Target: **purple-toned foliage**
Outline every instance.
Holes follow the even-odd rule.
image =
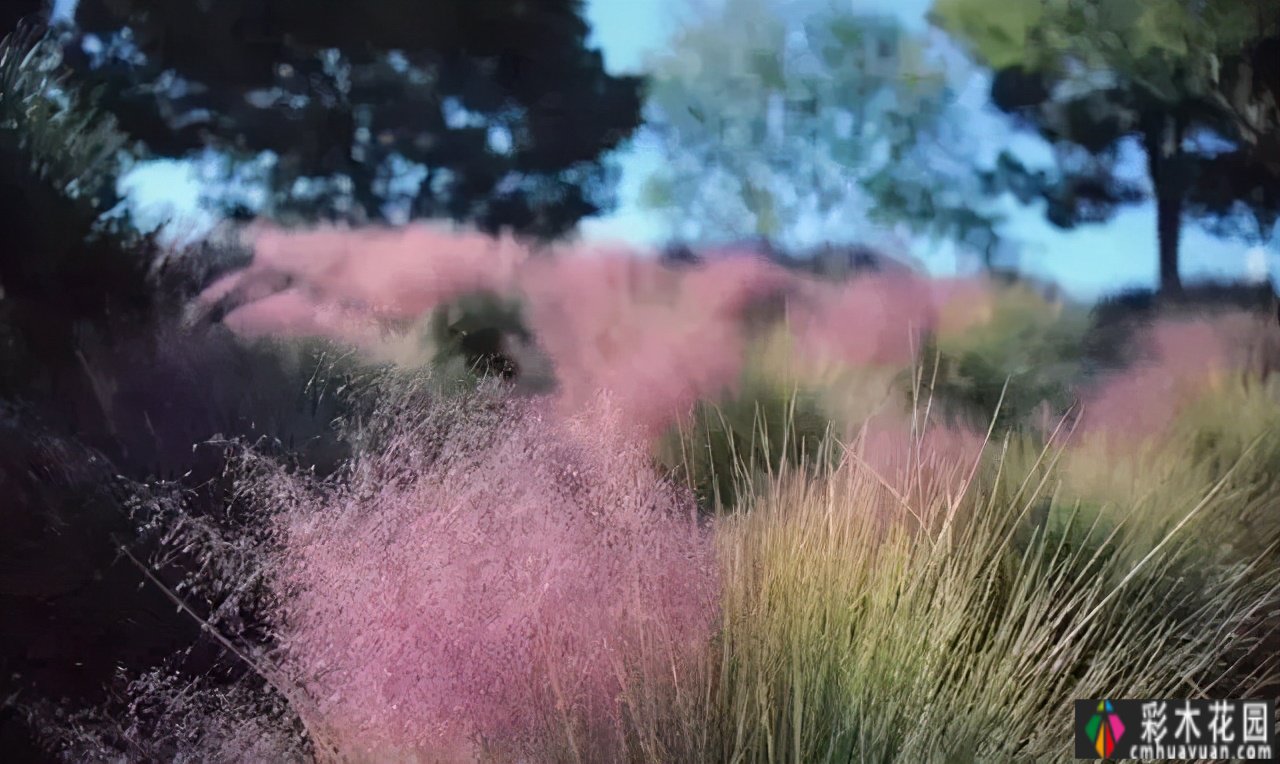
[[[46,707],[33,714],[32,721],[50,735],[49,746],[64,762],[123,762],[164,761],[179,764],[241,764],[246,762],[301,763],[313,760],[314,752],[292,709],[277,695],[265,692],[250,682],[219,684],[202,678],[188,679],[161,667],[130,678],[121,677],[122,693],[126,699],[116,714],[97,709],[74,713]]]

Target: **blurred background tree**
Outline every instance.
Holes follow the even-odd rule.
[[[982,193],[971,155],[966,153],[964,123],[954,110],[956,95],[938,50],[903,30],[894,18],[859,14],[840,6],[811,3],[798,9],[772,0],[730,0],[694,15],[653,62],[648,114],[666,162],[647,183],[645,204],[667,214],[679,236],[697,239],[765,238],[793,246],[803,240],[833,238],[833,228],[865,236],[866,223],[905,223],[917,233],[952,238],[989,260],[995,250],[997,216]]]
[[[1180,292],[1179,247],[1182,222],[1188,216],[1210,218],[1245,235],[1267,240],[1280,210],[1280,176],[1276,73],[1280,5],[1252,0],[1158,0],[1136,3],[1125,0],[936,0],[932,18],[994,71],[990,99],[1019,125],[1037,132],[1054,147],[1056,168],[1031,171],[1010,154],[1003,155],[995,181],[1025,202],[1044,201],[1049,222],[1061,227],[1108,220],[1119,206],[1155,197],[1161,291]],[[1134,150],[1145,158],[1144,172],[1127,170],[1126,154]]]
[[[414,0],[226,0],[175,4],[166,0],[80,0],[66,46],[82,80],[100,88],[102,100],[147,158],[185,158],[216,151],[227,178],[246,178],[267,190],[259,210],[237,202],[228,203],[238,215],[261,214],[287,223],[321,220],[368,221],[443,218],[544,238],[556,237],[611,204],[614,176],[601,154],[619,145],[640,122],[640,80],[606,74],[599,51],[589,48],[581,0],[453,0],[425,3]]]

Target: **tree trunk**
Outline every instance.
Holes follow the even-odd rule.
[[[1182,176],[1181,158],[1182,124],[1172,118],[1165,118],[1158,130],[1148,131],[1144,140],[1147,153],[1149,173],[1156,199],[1157,223],[1156,227],[1159,259],[1159,286],[1161,294],[1179,294],[1182,290],[1179,268],[1179,253],[1185,180]]]
[[[1159,255],[1160,292],[1170,294],[1178,294],[1182,289],[1179,268],[1179,256],[1181,224],[1182,199],[1181,194],[1167,194],[1157,197],[1157,232]]]

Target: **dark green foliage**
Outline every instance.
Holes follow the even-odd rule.
[[[1055,146],[1056,168],[1032,172],[1008,154],[987,179],[992,190],[1009,190],[1024,203],[1043,202],[1049,222],[1062,227],[1108,220],[1119,206],[1151,198],[1156,204],[1161,286],[1164,291],[1180,292],[1179,245],[1184,216],[1203,217],[1252,238],[1268,239],[1280,210],[1280,102],[1273,72],[1280,20],[1274,4],[1235,0],[1157,0],[1139,5],[1121,0],[1017,0],[1007,3],[984,0],[936,0],[933,17],[994,71],[991,93],[993,104]],[[1118,166],[1122,149],[1133,143],[1146,154],[1146,183],[1124,177]],[[1253,226],[1240,227],[1239,222],[1252,216]]]
[[[138,722],[143,714],[119,706],[117,672],[127,681],[153,669],[179,683],[197,678],[214,696],[230,686],[243,693],[246,667],[216,644],[119,550],[126,547],[172,589],[200,566],[165,522],[166,513],[178,511],[202,529],[247,522],[237,501],[236,474],[227,468],[248,445],[297,469],[328,475],[349,455],[349,445],[333,424],[341,416],[358,416],[368,375],[322,348],[265,343],[245,346],[220,327],[205,331],[171,332],[156,343],[139,343],[101,356],[86,352],[85,372],[94,376],[105,434],[50,427],[33,407],[0,409],[0,490],[5,494],[9,527],[0,544],[0,604],[8,627],[0,641],[0,670],[20,687],[19,707],[36,713],[29,724],[61,745],[71,730],[49,716],[54,707],[72,711],[89,707]],[[262,648],[259,610],[243,610],[223,593],[183,589],[183,599],[203,615],[219,608],[245,642]],[[118,746],[120,735],[147,734],[126,725],[106,725],[94,745]],[[239,598],[251,595],[246,578],[228,573],[225,579]],[[15,717],[1,733],[18,736]],[[97,450],[83,444],[87,439],[102,442]]]
[[[318,342],[242,341],[220,326],[205,330],[176,330],[159,336],[159,347],[140,345],[106,356],[88,355],[91,371],[109,394],[104,400],[110,419],[116,460],[134,476],[174,480],[210,457],[214,461],[196,472],[205,478],[221,470],[220,456],[193,449],[194,445],[241,438],[267,449],[292,454],[304,467],[328,473],[347,452],[332,423],[359,403],[369,372],[353,359],[349,352]]]
[[[195,625],[176,615],[159,590],[143,587],[140,573],[118,557],[114,539],[131,536],[132,526],[123,507],[131,486],[119,477],[106,456],[47,426],[31,410],[0,404],[0,490],[4,497],[6,531],[0,535],[0,606],[5,626],[0,632],[0,672],[3,677],[4,705],[15,704],[0,725],[0,736],[14,742],[4,750],[13,760],[42,761],[35,733],[51,731],[38,722],[28,726],[24,711],[45,701],[62,702],[74,708],[106,702],[108,688],[120,667],[139,668],[193,644],[199,633]]]
[[[1266,240],[1280,218],[1280,166],[1271,169],[1260,161],[1260,156],[1251,150],[1237,150],[1201,159],[1198,163],[1197,171],[1188,201],[1189,212],[1204,219],[1220,233],[1240,235],[1245,238]]]
[[[958,336],[929,340],[921,355],[920,378],[943,409],[982,431],[995,419],[999,429],[1023,427],[1032,424],[1035,415],[1046,410],[1052,415],[1061,415],[1073,404],[1073,391],[1085,371],[1082,356],[1086,326],[1084,314],[1072,306],[1055,306],[1030,292],[1011,292],[994,301],[996,312],[990,322]]]
[[[872,247],[864,245],[843,245],[825,244],[798,254],[781,253],[773,259],[787,268],[822,279],[845,281],[865,274],[912,275],[915,271],[912,266]]]
[[[1017,558],[1031,551],[1057,552],[1060,558],[1077,568],[1076,575],[1083,580],[1095,566],[1105,568],[1115,549],[1107,549],[1106,540],[1116,529],[1118,507],[1105,505],[1098,499],[1054,494],[1054,487],[1062,478],[1060,460],[1069,445],[1069,437],[1060,433],[1058,439],[1050,440],[1044,433],[1025,431],[1004,436],[982,454],[979,479],[984,495],[981,500],[1000,506],[1014,506],[1026,511],[1015,529],[1014,541],[1007,564],[1016,566]]]
[[[152,242],[136,234],[117,209],[116,174],[124,139],[110,119],[96,112],[64,74],[58,46],[43,38],[40,28],[26,27],[0,44],[0,210],[8,231],[0,250],[0,481],[7,526],[0,542],[0,607],[5,625],[0,640],[0,669],[5,707],[0,730],[6,753],[33,762],[55,733],[51,703],[70,710],[101,704],[117,712],[110,689],[119,671],[137,675],[176,655],[165,667],[220,682],[244,673],[183,614],[121,554],[122,546],[147,559],[157,540],[138,531],[149,518],[136,510],[146,483],[167,480],[156,492],[176,496],[194,516],[226,518],[234,488],[222,480],[230,441],[245,441],[286,454],[301,468],[330,471],[346,453],[331,422],[359,389],[357,374],[305,349],[291,357],[287,346],[243,346],[221,327],[181,328],[177,308],[211,274],[178,266],[158,267]],[[161,579],[176,580],[188,561],[176,558],[156,567]]]
[[[103,451],[87,446],[110,431],[78,352],[86,330],[91,326],[106,343],[127,335],[152,315],[146,242],[127,235],[102,214],[114,206],[114,153],[123,144],[109,121],[99,119],[66,83],[57,47],[43,38],[42,24],[28,22],[0,42],[0,215],[6,222],[6,238],[0,245],[0,495],[4,496],[6,529],[0,546],[0,607],[5,625],[0,640],[0,675],[4,676],[6,705],[65,697],[75,702],[97,702],[117,666],[161,656],[195,639],[191,625],[173,621],[156,591],[138,591],[138,577],[119,563],[111,536],[131,530],[121,504],[129,486]],[[7,754],[36,751],[17,708],[7,708],[2,730]]]
[[[509,379],[516,377],[520,371],[517,361],[510,354],[511,340],[530,341],[531,335],[525,325],[519,303],[491,293],[479,293],[466,296],[435,311],[431,319],[429,333],[435,348],[434,364],[444,365],[458,358],[470,372],[483,376],[493,376]]]
[[[588,30],[579,0],[481,0],[349,2],[345,0],[236,0],[212,3],[173,3],[166,0],[80,0],[70,50],[77,50],[85,34],[110,42],[108,53],[79,57],[80,76],[104,86],[104,97],[128,134],[142,142],[151,156],[185,157],[210,147],[238,160],[273,151],[276,159],[263,179],[270,193],[264,214],[281,220],[447,218],[539,237],[556,237],[610,204],[612,177],[600,159],[639,125],[640,81],[606,74],[600,53],[587,47]],[[419,169],[424,176],[420,185],[408,180]]]
[[[152,242],[136,233],[117,209],[118,154],[126,144],[111,118],[93,109],[67,78],[58,46],[29,29],[0,44],[0,207],[9,226],[0,254],[0,395],[28,400],[42,408],[42,415],[76,431],[132,475],[163,474],[185,462],[163,463],[216,435],[299,436],[273,424],[295,418],[283,396],[300,395],[317,366],[290,368],[279,349],[243,348],[222,330],[178,328],[181,303],[206,284],[227,262],[192,268],[188,257],[160,262]]]
[[[812,395],[748,375],[739,389],[718,401],[699,401],[689,417],[668,434],[660,449],[660,460],[664,468],[673,472],[690,486],[704,512],[716,512],[735,509],[770,475],[777,475],[784,469],[811,469],[832,463],[831,419]]]
[[[518,390],[527,393],[547,392],[554,384],[549,362],[537,347],[532,333],[527,327],[522,306],[518,300],[489,292],[480,292],[464,296],[435,310],[429,319],[424,340],[432,352],[431,362],[439,379],[459,380],[469,384],[477,379],[494,378],[514,382]]]

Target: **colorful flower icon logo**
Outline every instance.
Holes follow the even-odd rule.
[[[1097,712],[1089,720],[1085,729],[1090,739],[1094,741],[1094,746],[1100,756],[1105,758],[1111,756],[1115,749],[1116,743],[1123,736],[1125,728],[1119,716],[1115,713],[1112,705],[1109,700],[1103,700],[1098,703]]]

